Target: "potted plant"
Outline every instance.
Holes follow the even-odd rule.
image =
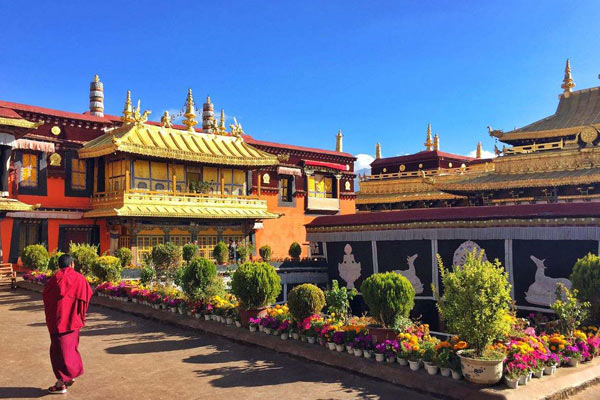
[[[438,255],[438,262],[444,290],[442,297],[435,289],[434,291],[440,316],[445,321],[448,330],[456,333],[471,345],[471,349],[459,352],[463,374],[468,381],[480,384],[496,384],[502,377],[502,366],[504,355],[488,350],[488,346],[511,328],[509,306],[511,301],[510,292],[510,286],[507,274],[498,261],[494,263],[483,260],[483,251],[467,253],[465,264],[454,267],[453,272],[444,268],[440,255]]]
[[[345,322],[349,314],[350,306],[350,301],[355,297],[357,293],[356,289],[349,290],[345,287],[339,287],[338,280],[332,280],[331,289],[325,292],[325,296],[327,311],[331,318],[336,321]]]
[[[580,350],[577,345],[571,344],[566,346],[562,353],[564,357],[567,361],[567,364],[572,367],[577,367],[582,357],[582,355]]]
[[[335,348],[337,352],[343,352],[344,350],[345,331],[335,331],[333,335],[332,339],[335,344]]]
[[[504,377],[506,385],[510,388],[515,389],[518,387],[520,379],[526,375],[527,373],[526,369],[524,369],[525,365],[518,362],[512,361],[507,363],[504,369]]]
[[[223,265],[228,261],[229,255],[229,251],[227,246],[223,241],[219,241],[213,250],[213,256],[219,265]]]
[[[557,354],[551,353],[547,354],[547,358],[544,363],[545,368],[544,369],[544,374],[547,375],[553,375],[556,371],[557,366],[560,362],[560,358]]]
[[[436,343],[432,340],[424,340],[422,344],[422,359],[424,363],[427,373],[431,375],[436,375],[438,371],[438,366],[436,363],[436,356],[437,352],[436,347]]]
[[[389,271],[388,273],[374,274],[367,278],[361,285],[361,290],[363,298],[369,309],[370,314],[375,318],[378,324],[377,326],[369,326],[369,331],[372,335],[375,343],[394,339],[396,335],[395,329],[401,319],[407,317],[414,305],[414,300],[415,292],[409,280],[401,275]]]
[[[436,349],[437,353],[435,358],[437,366],[440,368],[440,372],[442,376],[447,377],[451,375],[451,359],[453,351],[452,346],[448,341],[442,341],[436,345]]]
[[[295,321],[302,321],[306,318],[314,315],[320,313],[325,304],[325,296],[322,290],[315,285],[306,283],[295,287],[288,294],[288,307],[291,314]]]
[[[274,268],[270,265],[263,262],[253,263],[249,262],[241,265],[237,268],[232,277],[231,284],[231,291],[239,301],[239,310],[241,323],[244,327],[248,325],[249,318],[254,318],[266,316],[266,306],[274,302],[281,291],[281,280]]]
[[[382,342],[375,345],[375,360],[378,362],[383,362],[385,359],[386,346],[385,342]]]
[[[259,326],[261,321],[260,318],[250,318],[249,321],[248,325],[250,332],[256,332],[258,327]]]
[[[419,344],[420,343],[402,342],[402,346],[403,346],[408,358],[409,367],[413,371],[419,370],[421,363],[422,351]]]

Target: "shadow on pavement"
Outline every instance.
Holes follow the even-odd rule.
[[[31,398],[40,398],[44,396],[50,394],[45,390],[40,388],[28,387],[0,387],[0,399],[8,399]]]

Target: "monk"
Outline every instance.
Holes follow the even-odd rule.
[[[46,284],[43,293],[43,300],[45,309],[46,323],[51,337],[50,356],[53,371],[57,379],[56,383],[47,390],[53,394],[62,394],[67,393],[67,386],[71,386],[76,378],[83,374],[83,363],[78,349],[79,341],[79,330],[84,326],[86,314],[93,292],[85,277],[74,270],[73,258],[69,254],[64,254],[58,259],[59,270]]]

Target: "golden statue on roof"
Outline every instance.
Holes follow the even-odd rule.
[[[165,128],[172,128],[171,117],[168,111],[164,111],[164,113],[162,117],[161,118],[161,126]]]
[[[145,110],[142,115],[141,113],[140,115],[140,101],[138,98],[137,106],[134,113],[133,118],[134,123],[142,124],[148,121],[148,117],[151,113],[151,111],[149,110]]]
[[[241,137],[244,132],[241,124],[237,121],[236,117],[233,118],[234,122],[233,124],[230,124],[231,134],[234,136]]]

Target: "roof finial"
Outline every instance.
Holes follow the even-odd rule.
[[[127,92],[125,105],[123,111],[123,115],[121,118],[122,121],[126,123],[134,122],[133,115],[133,109],[131,101],[131,92],[129,89]]]
[[[104,102],[103,85],[100,81],[98,75],[96,74],[93,81],[90,83],[89,100],[89,107],[90,115],[92,115],[100,117],[104,117]]]
[[[431,124],[429,123],[428,123],[427,127],[427,131],[426,142],[424,143],[424,147],[425,145],[427,151],[431,151],[433,145],[432,138]]]
[[[476,157],[477,159],[481,159],[482,157],[482,143],[479,141],[477,145],[476,152]]]
[[[220,133],[224,133],[226,132],[226,128],[225,121],[226,121],[224,109],[221,109],[219,125],[219,131]]]
[[[181,122],[186,126],[187,126],[189,131],[193,132],[195,131],[194,126],[197,125],[197,121],[195,119],[196,116],[193,96],[191,87],[188,91],[187,98],[185,104],[185,109],[184,118]]]
[[[208,133],[212,128],[214,119],[214,107],[209,96],[207,96],[206,101],[203,105],[202,122],[202,129]]]
[[[376,143],[375,152],[375,158],[378,159],[382,158],[381,153],[381,145],[380,143]]]
[[[340,130],[338,130],[338,132],[336,136],[336,151],[339,152],[343,152],[343,138],[342,131]]]
[[[564,89],[564,93],[565,97],[569,97],[569,94],[567,94],[572,92],[572,88],[576,86],[575,82],[573,80],[571,74],[571,70],[570,61],[568,58],[566,62],[564,77],[562,86],[560,87]]]
[[[435,151],[439,151],[439,136],[437,133],[434,135],[433,144],[433,150]]]

